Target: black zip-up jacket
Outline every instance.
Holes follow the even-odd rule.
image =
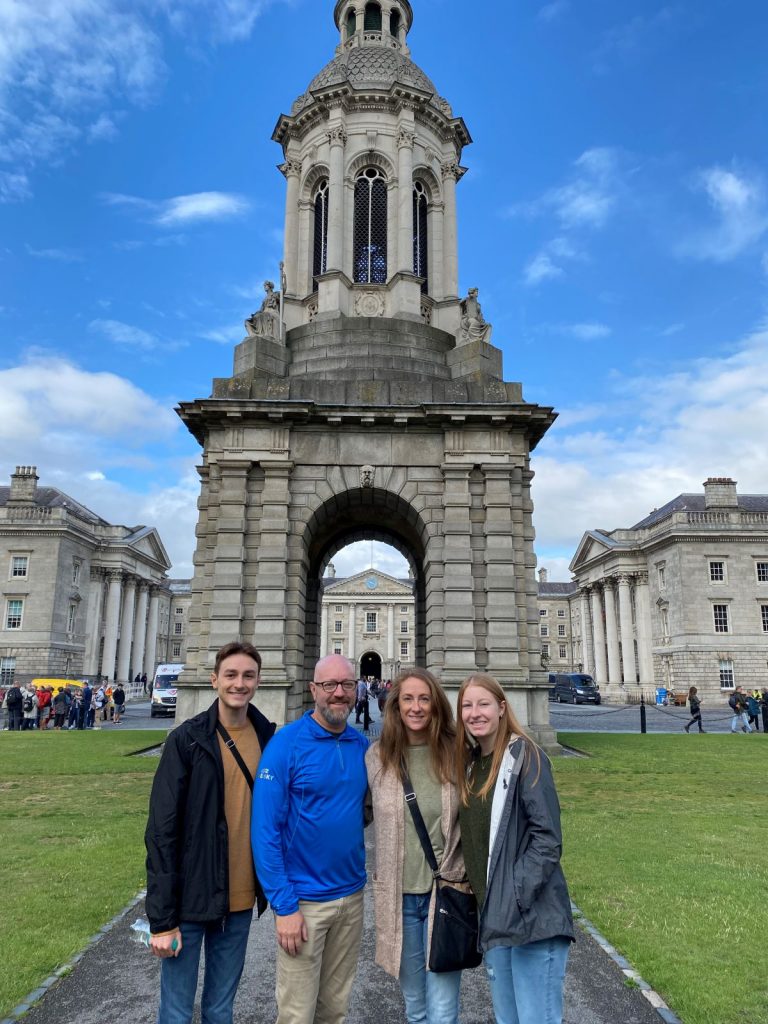
[[[184,921],[201,923],[222,920],[229,911],[229,864],[228,833],[224,805],[224,773],[217,733],[218,703],[216,699],[208,710],[184,722],[168,736],[154,780],[150,800],[149,817],[145,835],[147,878],[146,910],[152,934],[170,931]],[[248,716],[255,729],[263,751],[277,727],[252,705],[248,706]],[[267,903],[257,877],[256,882],[256,906],[259,916],[266,909]]]

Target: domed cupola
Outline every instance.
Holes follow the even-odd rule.
[[[334,15],[339,41],[334,58],[312,79],[307,89],[292,105],[290,114],[280,116],[272,138],[283,147],[285,160],[280,168],[287,180],[284,259],[285,281],[283,300],[285,324],[289,330],[315,319],[332,319],[341,316],[378,316],[422,321],[454,334],[460,329],[455,188],[465,170],[460,165],[462,149],[472,141],[462,119],[454,117],[449,102],[440,96],[431,79],[410,59],[407,37],[414,19],[410,0],[337,0]]]

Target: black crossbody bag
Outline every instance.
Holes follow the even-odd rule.
[[[222,738],[235,759],[245,778],[251,792],[253,792],[254,784],[254,779],[249,770],[242,756],[236,747],[235,742],[220,721],[217,720],[216,729]]]
[[[407,770],[403,766],[403,787],[407,804],[428,865],[432,872],[435,888],[435,909],[430,941],[429,968],[434,974],[475,968],[482,963],[482,954],[479,949],[479,916],[476,898],[465,883],[451,883],[441,876],[431,841],[419,807]]]

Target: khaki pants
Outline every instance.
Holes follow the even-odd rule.
[[[296,957],[290,956],[278,946],[276,998],[278,1009],[277,1024],[343,1024],[356,971],[363,926],[363,890],[350,896],[327,902],[300,901],[299,906],[307,925],[308,939]]]

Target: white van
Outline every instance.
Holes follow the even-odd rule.
[[[184,664],[161,664],[157,667],[152,686],[151,707],[150,713],[152,718],[158,715],[175,715],[177,696],[176,684],[178,677],[184,669]]]

